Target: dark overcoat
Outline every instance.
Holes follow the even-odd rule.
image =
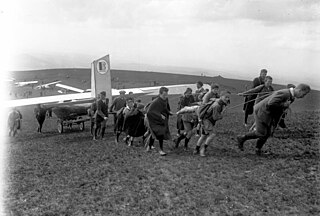
[[[124,131],[125,131],[127,135],[134,137],[139,137],[144,135],[146,131],[146,128],[144,122],[144,114],[136,108],[134,109],[128,113],[124,121]]]
[[[153,137],[159,140],[167,140],[171,139],[171,135],[169,129],[169,124],[168,126],[170,110],[169,109],[168,100],[164,100],[160,97],[159,97],[152,101],[152,102],[148,108],[147,113],[147,119],[149,128],[151,133]],[[161,116],[162,114],[165,118],[164,120]]]
[[[293,100],[293,94],[292,96],[289,89],[284,89],[282,90],[276,91],[271,95],[261,101],[254,106],[254,115],[256,126],[256,130],[259,136],[269,136],[271,131],[270,131],[275,119],[278,119],[279,115],[281,116],[286,108],[286,102],[289,101]]]

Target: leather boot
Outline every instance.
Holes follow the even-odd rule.
[[[187,151],[188,149],[188,144],[190,140],[191,139],[186,137],[185,140],[184,150]]]
[[[185,134],[181,134],[174,142],[175,142],[175,148],[178,148],[179,147],[179,143],[186,137]]]
[[[242,151],[244,151],[243,146],[245,141],[248,140],[258,138],[258,137],[255,132],[256,131],[252,131],[242,136],[237,136],[238,148]]]

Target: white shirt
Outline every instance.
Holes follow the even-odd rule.
[[[292,96],[293,97],[295,97],[294,92],[294,88],[291,88],[289,89]]]

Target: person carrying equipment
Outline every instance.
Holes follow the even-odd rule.
[[[184,139],[185,139],[185,143],[184,148],[186,151],[188,148],[188,144],[190,140],[194,133],[194,129],[198,122],[197,119],[198,121],[197,115],[190,113],[186,113],[181,115],[180,114],[181,118],[185,132],[179,135],[178,138],[174,139],[175,144],[175,148],[178,148],[180,142]],[[193,96],[192,95],[192,90],[191,88],[187,88],[184,94],[183,98],[181,98],[180,104],[181,108],[180,109],[185,107],[193,105],[195,101]]]
[[[223,118],[223,114],[224,108],[228,104],[230,103],[230,94],[232,94],[228,91],[223,91],[221,92],[221,96],[220,98],[210,102],[211,103],[201,105],[199,108],[199,120],[201,123],[202,127],[201,136],[198,141],[195,149],[194,154],[196,154],[200,153],[200,156],[205,157],[205,153],[210,142],[214,139],[215,135],[214,130],[215,123]],[[204,147],[200,150],[201,146],[204,142]]]

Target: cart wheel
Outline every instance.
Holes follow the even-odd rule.
[[[58,132],[60,133],[63,133],[63,123],[59,121],[58,122],[58,126],[57,124],[58,128]]]
[[[79,125],[80,131],[84,131],[85,127],[84,121],[83,123],[82,121]]]

